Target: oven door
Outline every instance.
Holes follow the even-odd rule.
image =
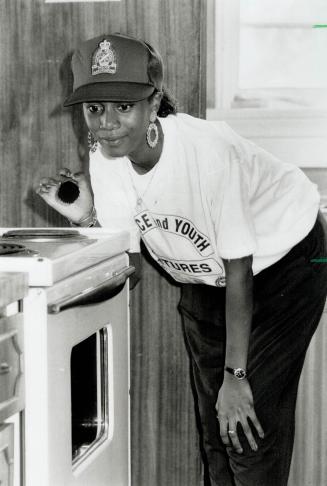
[[[26,428],[26,486],[128,486],[130,481],[129,440],[129,338],[128,315],[128,291],[124,281],[130,272],[125,258],[117,260],[110,270],[101,264],[102,273],[107,276],[105,286],[109,298],[105,300],[100,286],[100,292],[94,292],[90,287],[67,296],[60,296],[60,285],[49,289],[31,289],[24,305],[26,320]],[[73,280],[67,287],[72,288]],[[87,281],[92,280],[92,276],[88,276]],[[78,287],[81,280],[79,276]]]

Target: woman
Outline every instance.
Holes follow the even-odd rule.
[[[286,486],[293,445],[295,403],[298,383],[307,347],[320,319],[327,293],[327,267],[312,260],[326,255],[326,231],[319,213],[319,196],[315,186],[293,165],[285,164],[236,134],[224,122],[209,122],[178,113],[163,87],[163,68],[160,56],[148,43],[126,36],[116,34],[98,37],[82,43],[71,60],[75,86],[64,106],[82,103],[85,120],[90,132],[90,172],[94,201],[84,176],[63,169],[57,178],[42,179],[38,192],[42,198],[77,226],[103,226],[131,231],[131,253],[138,253],[141,237],[151,255],[182,287],[181,311],[183,316],[187,345],[191,356],[206,455],[212,486]],[[71,177],[79,184],[80,195],[74,204],[64,204],[56,197],[60,184]]]

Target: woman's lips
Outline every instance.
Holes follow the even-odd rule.
[[[108,138],[110,137],[100,137],[99,140],[101,144],[103,144],[102,143],[107,145],[114,146],[120,145],[124,137]]]

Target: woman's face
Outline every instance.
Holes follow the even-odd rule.
[[[87,126],[96,139],[100,142],[103,153],[111,157],[116,157],[129,156],[137,160],[143,154],[146,149],[146,132],[148,128],[151,111],[154,109],[154,104],[146,100],[131,103],[123,102],[93,102],[83,103],[83,111]]]

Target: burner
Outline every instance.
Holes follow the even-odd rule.
[[[27,250],[25,246],[21,245],[6,243],[1,243],[0,241],[0,255],[2,256],[16,254],[26,252],[26,250]]]
[[[35,240],[42,241],[57,240],[70,239],[79,240],[88,238],[84,235],[81,235],[77,230],[63,229],[50,229],[36,228],[34,229],[30,229],[14,230],[6,232],[2,236],[3,239]]]

